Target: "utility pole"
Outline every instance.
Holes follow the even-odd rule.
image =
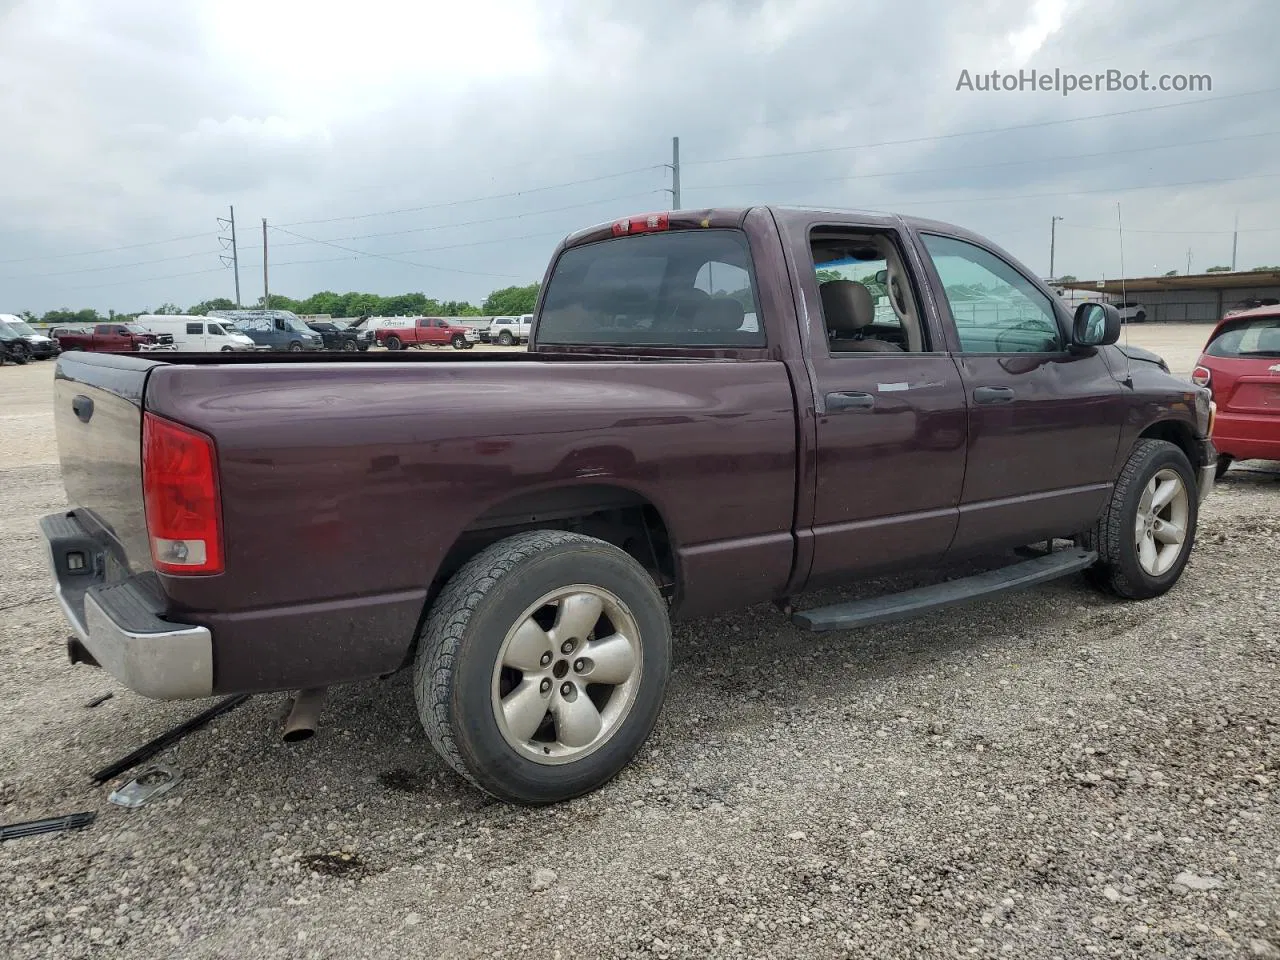
[[[680,165],[679,146],[679,137],[672,137],[672,162],[669,166],[672,172],[672,186],[668,191],[672,196],[672,209],[681,209],[681,201]]]
[[[268,263],[268,229],[267,218],[262,218],[263,257],[264,309],[270,309],[269,298]]]
[[[1187,258],[1186,275],[1191,275],[1192,249],[1188,248],[1187,254]]]
[[[1055,253],[1056,231],[1056,222],[1065,219],[1057,215],[1051,217],[1051,240],[1049,270],[1049,280],[1052,281],[1055,276],[1054,269]]]
[[[235,300],[237,308],[241,306],[240,286],[238,268],[238,250],[236,238],[234,207],[231,205],[229,219],[218,218],[219,227],[229,228],[231,234],[229,238],[220,235],[218,239],[222,244],[224,249],[230,249],[230,257],[219,255],[224,266],[229,264],[233,267],[235,283]]]
[[[1235,220],[1233,228],[1233,240],[1232,247],[1231,268],[1232,272],[1236,272],[1237,260],[1238,221],[1238,211],[1235,216]]]

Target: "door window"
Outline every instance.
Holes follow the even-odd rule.
[[[1005,261],[976,245],[955,238],[926,234],[922,238],[941,280],[956,327],[962,351],[968,353],[1041,353],[1058,352],[1064,349],[1063,337],[1051,300],[1028,279]]]

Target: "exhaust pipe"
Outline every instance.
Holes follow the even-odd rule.
[[[312,688],[301,690],[295,695],[283,729],[283,740],[290,743],[303,741],[312,737],[315,733],[327,688]]]

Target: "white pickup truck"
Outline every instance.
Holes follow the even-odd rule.
[[[489,342],[507,346],[528,342],[533,317],[532,313],[519,316],[508,316],[494,317],[488,330]]]

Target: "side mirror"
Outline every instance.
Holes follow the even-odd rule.
[[[888,271],[886,269],[878,271],[875,275],[875,281],[881,285],[887,287],[888,283]]]
[[[1092,302],[1079,304],[1075,312],[1072,333],[1072,345],[1083,347],[1094,347],[1113,344],[1118,341],[1121,330],[1121,321],[1117,309],[1111,304]]]

